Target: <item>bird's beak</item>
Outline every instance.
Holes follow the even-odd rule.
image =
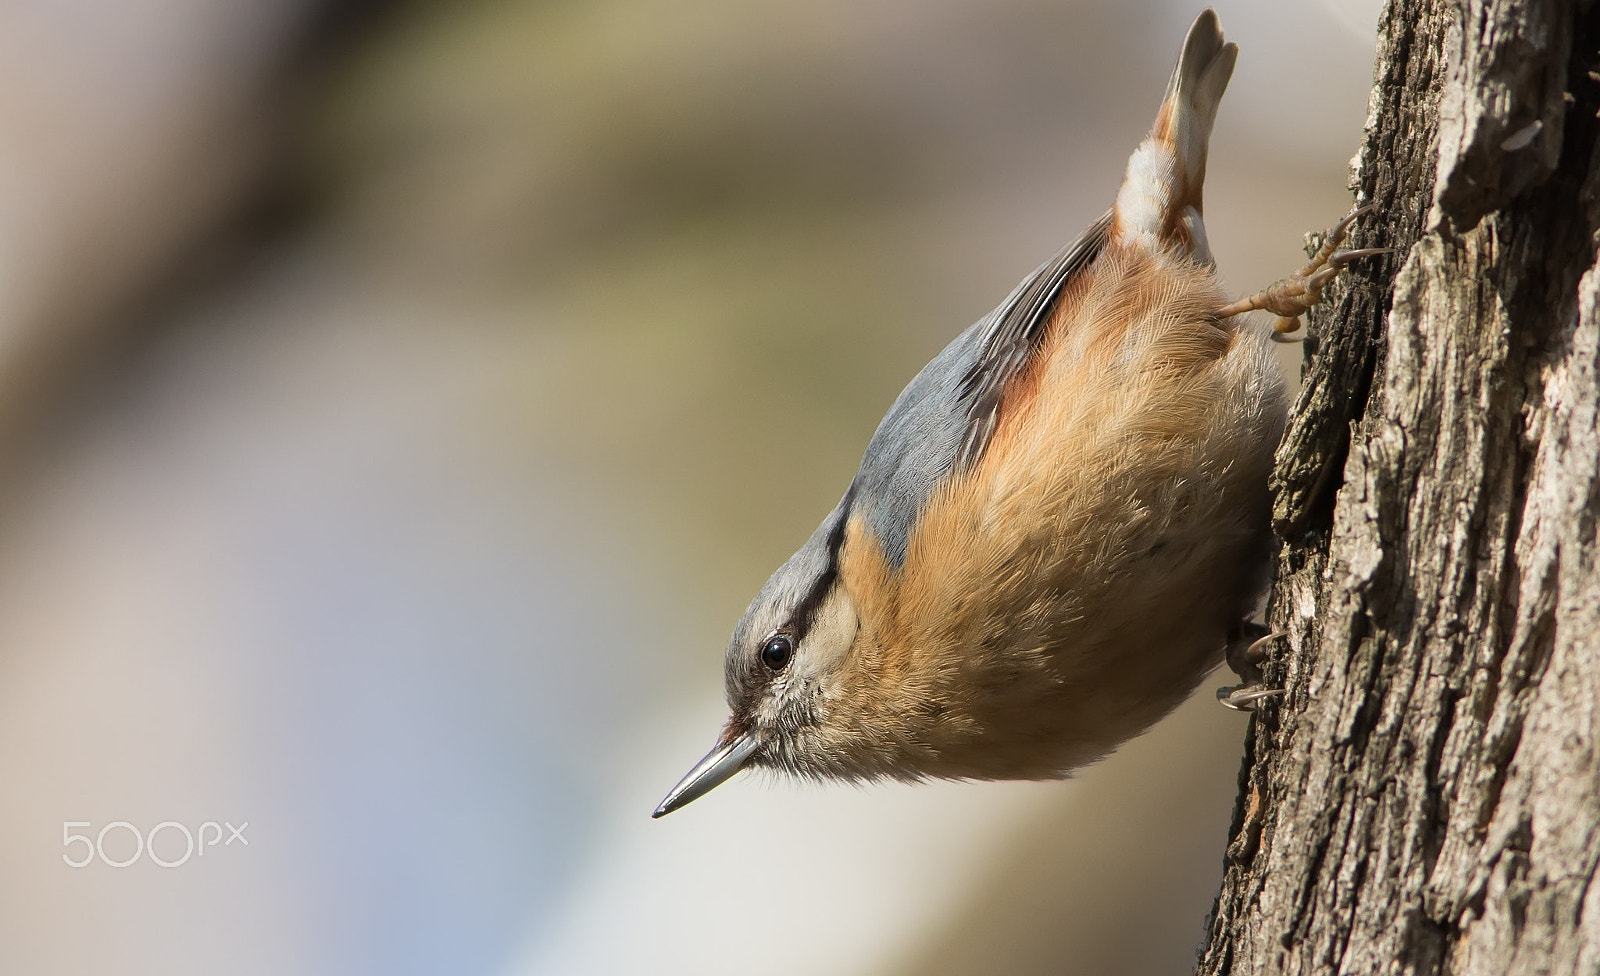
[[[651,816],[659,818],[695,800],[730,778],[744,766],[759,746],[753,732],[746,732],[729,742],[716,747],[690,770],[667,795]]]

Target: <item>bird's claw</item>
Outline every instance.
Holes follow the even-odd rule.
[[[1217,689],[1217,699],[1226,707],[1241,711],[1254,711],[1259,702],[1285,694],[1284,689],[1266,689],[1260,664],[1267,658],[1265,647],[1271,642],[1286,636],[1286,632],[1272,631],[1262,623],[1246,622],[1239,625],[1238,631],[1230,641],[1226,653],[1226,660],[1229,666],[1241,679],[1241,685]]]
[[[1222,705],[1233,710],[1250,712],[1255,711],[1259,702],[1286,694],[1285,689],[1268,689],[1246,685],[1240,685],[1235,687],[1218,689],[1217,698]]]
[[[1273,283],[1260,292],[1225,306],[1218,314],[1219,319],[1258,309],[1270,311],[1278,316],[1273,327],[1272,339],[1279,342],[1296,342],[1303,340],[1304,335],[1295,335],[1301,328],[1300,316],[1319,301],[1324,289],[1349,263],[1359,259],[1394,252],[1394,248],[1364,248],[1340,250],[1339,245],[1344,241],[1353,222],[1376,207],[1370,203],[1353,211],[1327,232],[1322,242],[1305,267],[1291,276]]]

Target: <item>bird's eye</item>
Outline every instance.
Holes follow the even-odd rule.
[[[776,634],[768,639],[761,651],[761,658],[764,664],[771,670],[775,672],[782,671],[787,665],[792,657],[794,648],[791,640],[788,636],[781,634]]]

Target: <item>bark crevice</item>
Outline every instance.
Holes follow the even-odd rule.
[[[1600,545],[1595,508],[1600,495],[1600,235],[1600,27],[1590,2],[1391,0],[1382,20],[1371,119],[1352,180],[1359,202],[1377,202],[1377,215],[1357,228],[1355,246],[1395,245],[1402,255],[1355,269],[1311,323],[1320,338],[1277,461],[1274,521],[1282,539],[1270,619],[1286,636],[1266,674],[1288,691],[1253,720],[1222,883],[1198,973],[1600,973],[1600,685]]]

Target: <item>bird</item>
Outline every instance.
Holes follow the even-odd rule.
[[[1248,709],[1276,693],[1259,686],[1262,645],[1276,636],[1252,621],[1268,583],[1271,540],[1268,476],[1287,413],[1287,393],[1272,351],[1345,264],[1379,250],[1336,250],[1363,207],[1332,228],[1306,268],[1244,299],[1231,302],[1218,277],[1203,223],[1202,195],[1211,130],[1239,51],[1207,8],[1190,27],[1152,129],[1131,156],[1112,208],[1014,289],[996,309],[959,335],[908,383],[873,433],[852,483],[807,541],[769,578],[738,623],[725,653],[725,687],[730,714],[711,751],[671,790],[652,815],[663,817],[750,767],[816,780],[1052,779],[1096,761],[1173,710],[1224,657],[1246,681],[1218,693],[1227,705]],[[1279,316],[1269,328],[1245,315],[1257,308]]]

